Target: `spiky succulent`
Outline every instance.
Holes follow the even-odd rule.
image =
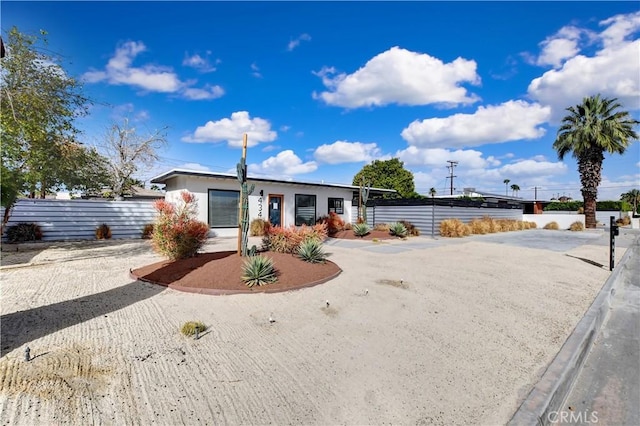
[[[308,239],[301,243],[298,249],[298,257],[307,262],[312,263],[324,263],[328,254],[323,251],[322,243],[314,239]]]
[[[403,238],[407,236],[408,232],[408,231],[404,224],[403,224],[399,222],[396,222],[389,225],[389,233],[394,236],[402,237]]]
[[[356,236],[362,237],[370,233],[370,228],[368,224],[364,223],[357,223],[353,225],[353,231]]]
[[[248,287],[259,286],[265,285],[277,281],[277,277],[272,259],[261,255],[248,257],[244,263],[242,268],[243,272],[241,279],[245,282]]]

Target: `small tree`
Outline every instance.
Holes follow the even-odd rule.
[[[8,34],[6,55],[1,59],[2,75],[0,79],[0,96],[2,103],[0,110],[0,130],[2,162],[2,204],[6,209],[5,216],[20,195],[26,193],[30,196],[44,198],[48,192],[65,187],[70,190],[81,189],[87,180],[79,181],[78,176],[82,175],[92,182],[100,180],[99,162],[94,152],[76,142],[78,131],[74,124],[75,118],[87,115],[89,101],[82,93],[82,85],[64,70],[59,57],[43,53],[47,44],[46,32],[42,31],[37,35],[25,35],[14,26]],[[91,175],[96,170],[99,175]]]
[[[207,240],[209,229],[209,225],[195,219],[197,211],[197,202],[195,196],[187,191],[182,191],[179,203],[175,205],[165,200],[159,200],[153,205],[160,215],[154,225],[152,236],[152,246],[156,251],[172,260],[182,259],[195,256]]]
[[[355,176],[352,184],[355,186],[360,186],[366,181],[371,187],[397,190],[398,195],[403,198],[411,198],[416,196],[415,192],[414,177],[412,173],[404,168],[404,163],[397,158],[383,161],[379,160],[375,160],[371,163],[364,166]]]
[[[104,155],[109,159],[108,165],[111,182],[111,188],[114,194],[119,197],[130,193],[135,180],[133,177],[139,168],[147,169],[152,167],[159,158],[157,151],[166,146],[166,127],[144,135],[139,135],[135,127],[130,126],[129,119],[124,119],[122,124],[114,123],[108,130],[104,142],[101,147]]]
[[[621,194],[621,200],[630,203],[633,207],[633,213],[631,214],[635,215],[638,214],[638,206],[640,203],[640,190],[636,189],[633,189],[629,191],[629,192]]]
[[[639,138],[633,128],[640,122],[632,118],[627,111],[620,110],[621,105],[616,98],[601,98],[599,94],[584,98],[581,104],[567,108],[568,114],[563,119],[553,146],[561,161],[570,152],[577,161],[582,186],[581,190],[584,200],[585,228],[596,228],[596,205],[598,189],[602,175],[602,166],[606,153],[613,154],[623,154],[631,143]]]

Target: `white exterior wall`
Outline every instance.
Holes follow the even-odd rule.
[[[525,221],[535,222],[538,228],[543,228],[547,224],[554,221],[558,223],[560,229],[568,229],[572,223],[577,221],[585,224],[585,214],[578,214],[570,212],[557,212],[557,214],[551,214],[546,212],[543,214],[523,214],[522,220]]]
[[[353,189],[315,186],[254,181],[248,180],[248,185],[255,184],[255,189],[249,197],[249,221],[260,217],[268,221],[268,198],[269,194],[283,195],[283,227],[287,227],[295,224],[295,194],[316,195],[316,218],[328,215],[328,198],[344,198],[344,213],[339,216],[346,222],[351,222],[352,212],[352,203]],[[179,199],[181,191],[186,189],[196,196],[198,204],[198,220],[208,223],[208,190],[212,189],[240,191],[240,183],[236,180],[189,176],[178,176],[167,181],[165,200],[173,202]],[[237,236],[237,227],[233,228],[211,228],[211,236],[226,237]],[[260,196],[260,190],[264,190],[264,197]]]

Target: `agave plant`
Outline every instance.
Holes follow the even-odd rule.
[[[326,259],[327,255],[322,248],[322,243],[314,239],[308,239],[301,243],[298,249],[298,257],[307,262],[312,263],[324,263]]]
[[[353,225],[353,231],[356,236],[361,237],[362,237],[370,233],[370,228],[368,224],[364,223],[357,223]]]
[[[389,225],[389,233],[394,236],[402,237],[403,238],[407,236],[408,232],[408,231],[404,224],[403,224],[399,222],[396,222]]]
[[[277,278],[272,259],[261,255],[253,256],[247,258],[242,267],[243,273],[241,279],[245,282],[248,287],[259,286],[265,285],[277,281]]]

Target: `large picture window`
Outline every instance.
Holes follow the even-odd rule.
[[[216,190],[210,189],[208,192],[208,222],[210,227],[215,228],[230,228],[238,226],[239,204],[240,191],[224,190]]]
[[[328,212],[330,213],[332,212],[338,214],[343,214],[344,212],[344,199],[342,198],[328,198]]]
[[[316,195],[311,195],[295,194],[295,225],[300,226],[304,224],[314,226],[316,219]]]

